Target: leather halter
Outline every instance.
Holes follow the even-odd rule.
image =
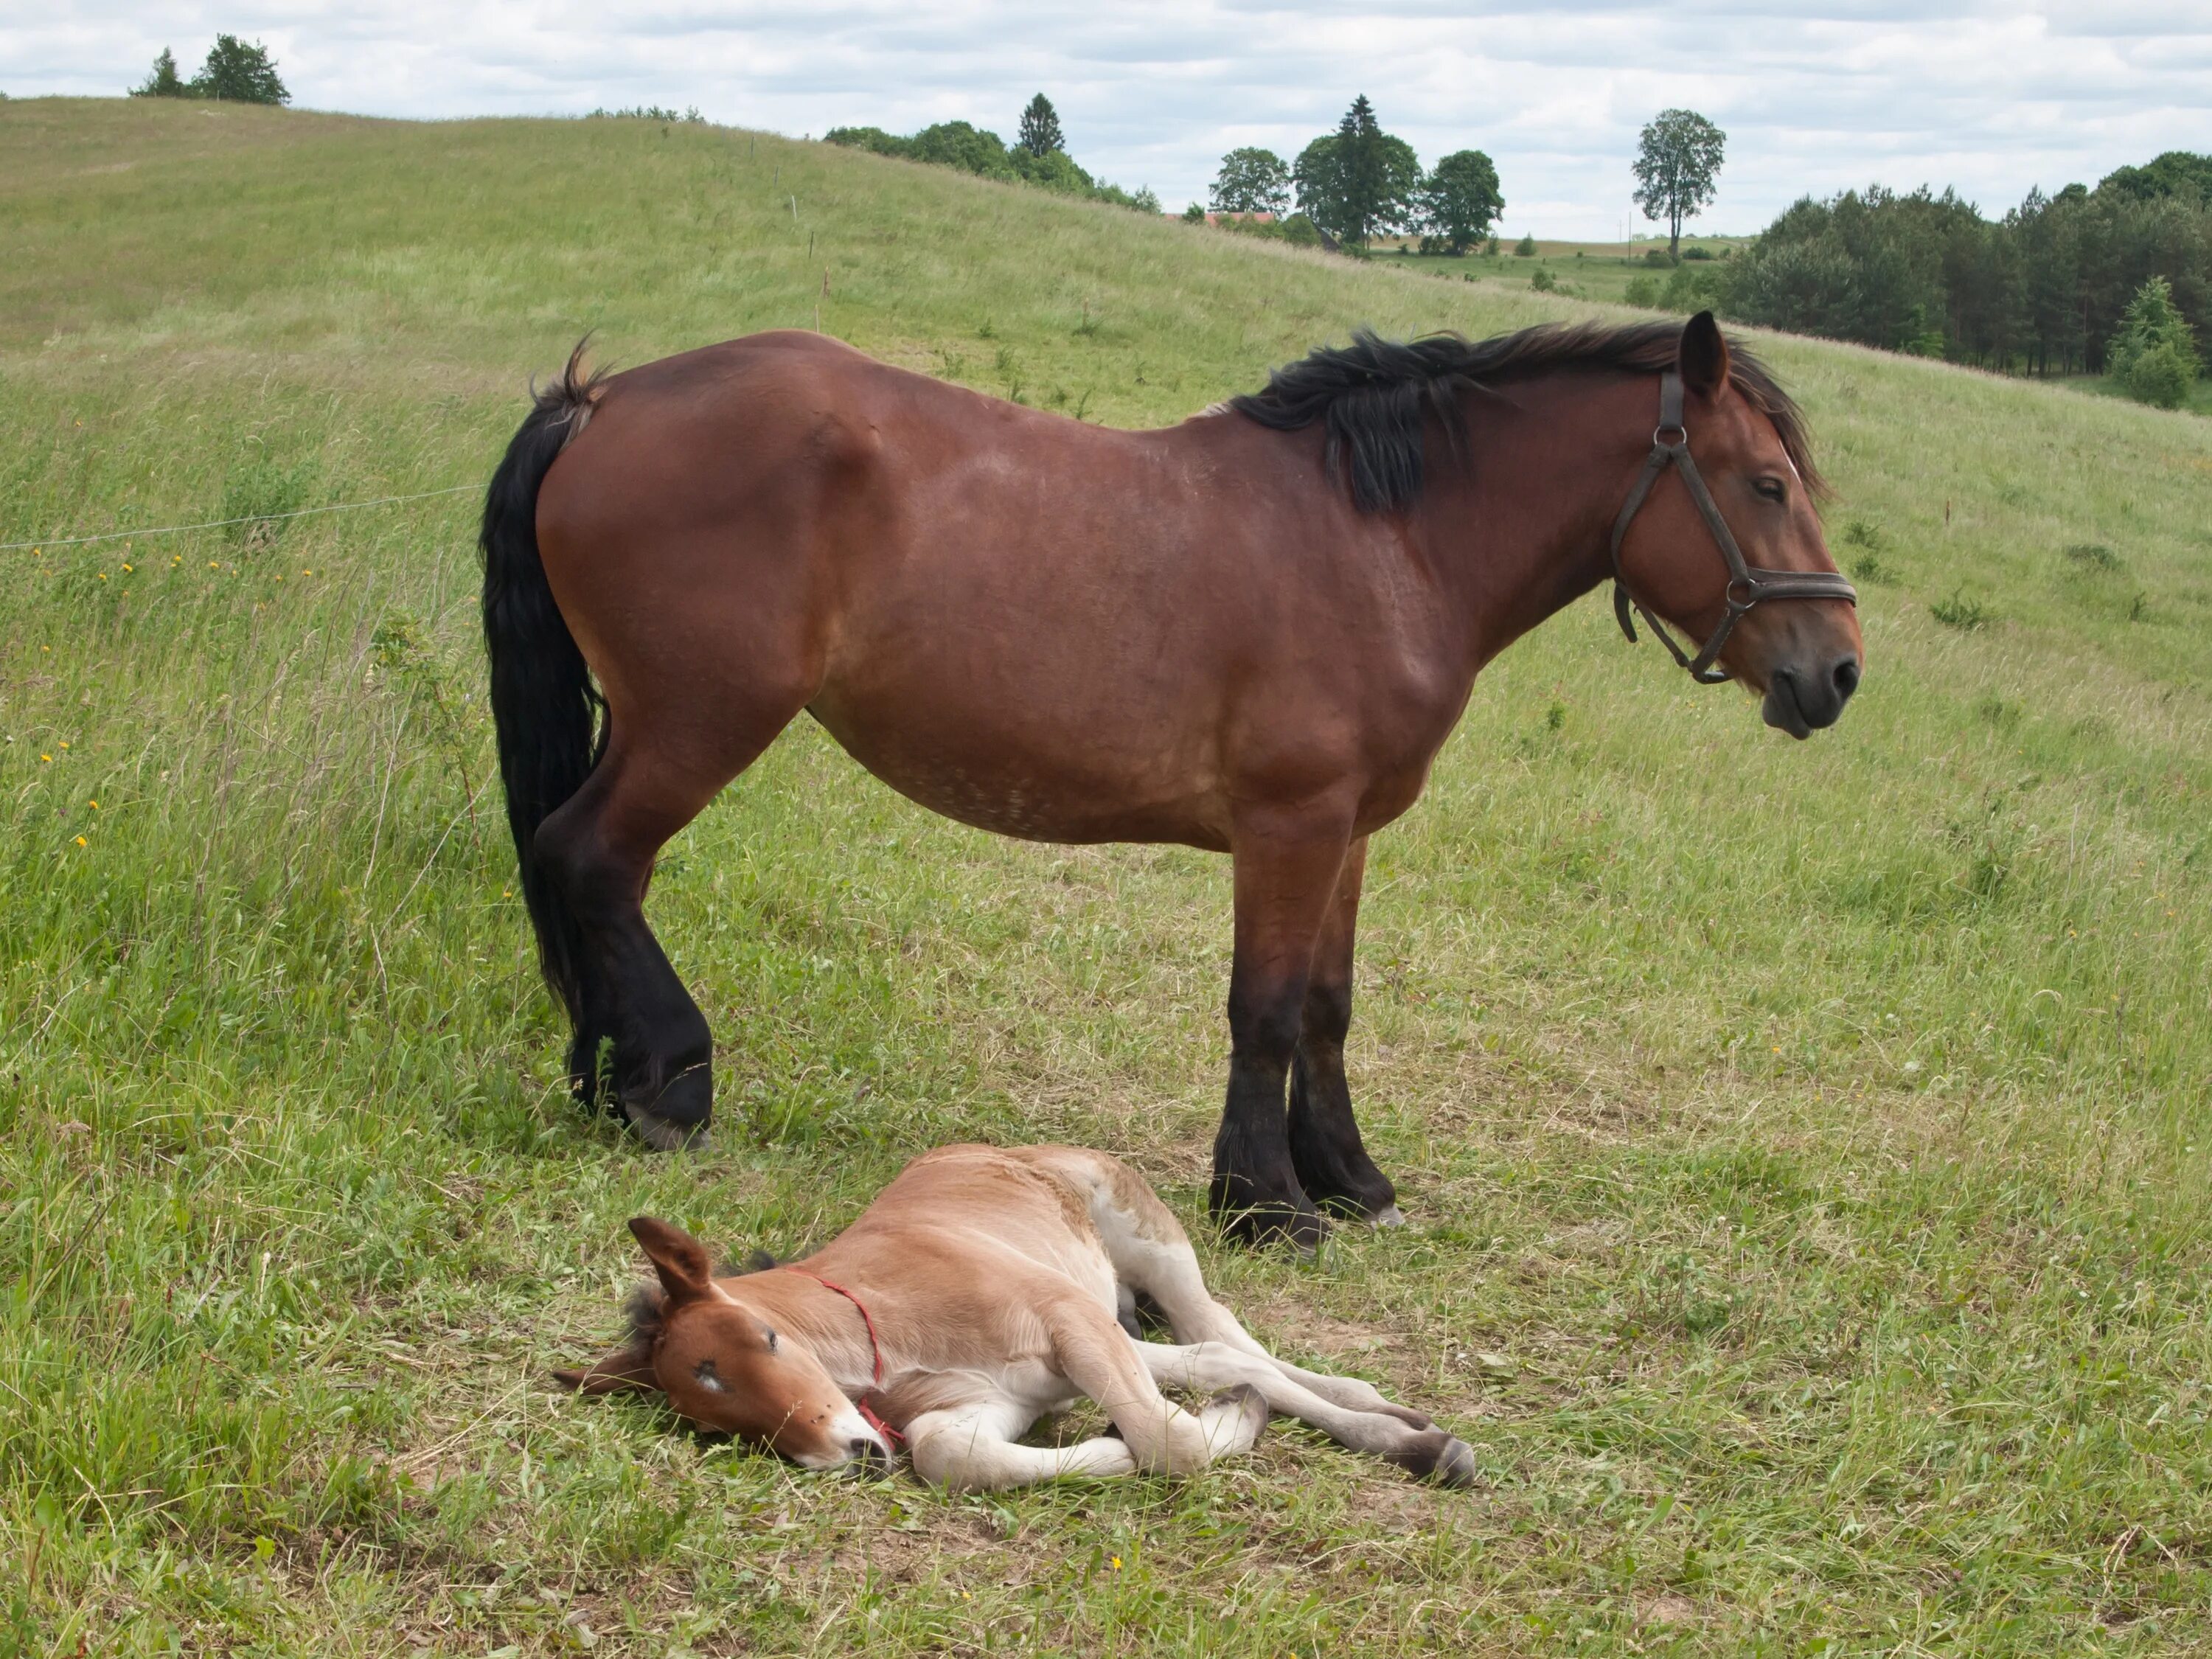
[[[847,1298],[862,1316],[871,1346],[873,1382],[872,1388],[853,1402],[862,1419],[893,1444],[905,1444],[907,1436],[887,1423],[868,1402],[869,1395],[879,1393],[884,1381],[884,1367],[876,1326],[866,1307],[853,1291],[801,1267],[786,1266],[783,1270],[805,1277]]]
[[[1670,368],[1662,374],[1660,419],[1644,467],[1616,519],[1611,538],[1615,611],[1622,630],[1632,644],[1638,639],[1630,615],[1632,605],[1677,661],[1700,684],[1722,684],[1732,677],[1713,665],[1740,617],[1768,599],[1840,599],[1856,605],[1856,587],[1838,572],[1784,571],[1748,566],[1728,525],[1692,460],[1684,420],[1684,385],[1680,373]],[[1724,595],[1727,613],[1694,659],[1678,644],[1652,610],[1632,594],[1620,564],[1625,534],[1666,467],[1671,463],[1678,471],[1726,562],[1729,579]]]

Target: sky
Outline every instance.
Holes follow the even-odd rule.
[[[1170,210],[1203,197],[1224,150],[1261,144],[1291,159],[1362,93],[1426,163],[1461,148],[1486,150],[1498,166],[1509,234],[1608,239],[1652,229],[1631,204],[1629,166],[1640,126],[1663,107],[1695,108],[1729,134],[1717,201],[1697,224],[1709,233],[1753,233],[1797,198],[1867,185],[1953,186],[1994,216],[2039,185],[2048,192],[2173,148],[2212,151],[2212,0],[1405,0],[1374,6],[1282,0],[1096,0],[1086,5],[973,0],[270,0],[151,4],[119,0],[0,0],[0,93],[113,94],[140,78],[165,45],[189,75],[221,28],[268,45],[297,106],[410,118],[566,113],[647,103],[696,107],[711,120],[804,136],[851,124],[907,132],[937,120],[965,119],[1012,138],[1030,94],[1042,90],[1058,107],[1071,154],[1098,178],[1155,190]]]

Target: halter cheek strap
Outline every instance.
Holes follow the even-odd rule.
[[[884,1367],[876,1327],[866,1305],[851,1290],[803,1268],[786,1266],[783,1270],[805,1277],[847,1298],[860,1314],[868,1336],[872,1353],[872,1388],[854,1401],[855,1408],[865,1421],[891,1443],[904,1445],[906,1436],[886,1422],[869,1402],[870,1395],[879,1394],[884,1381]]]
[[[1625,635],[1633,644],[1638,637],[1631,616],[1632,605],[1677,661],[1701,684],[1720,684],[1731,677],[1714,665],[1739,618],[1765,600],[1783,599],[1838,599],[1856,605],[1856,587],[1838,572],[1783,571],[1749,566],[1691,456],[1684,419],[1684,385],[1679,372],[1670,369],[1662,374],[1660,417],[1650,454],[1614,522],[1610,545],[1616,615]],[[1676,641],[1653,611],[1632,594],[1620,563],[1626,532],[1664,471],[1670,465],[1677,470],[1725,561],[1729,579],[1724,592],[1725,615],[1695,658]]]

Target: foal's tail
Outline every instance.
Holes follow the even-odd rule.
[[[559,380],[536,393],[535,406],[517,431],[488,489],[480,538],[484,570],[483,614],[490,668],[490,699],[509,823],[518,855],[520,887],[537,935],[542,972],[574,1021],[581,1015],[581,936],[576,920],[532,852],[542,821],[580,788],[604,750],[607,733],[599,717],[605,707],[545,579],[535,530],[536,503],[542,483],[558,455],[591,417],[599,375],[582,374],[580,342]]]

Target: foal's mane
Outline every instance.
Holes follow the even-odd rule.
[[[1469,390],[1495,393],[1498,384],[1559,370],[1592,368],[1653,374],[1674,366],[1682,331],[1679,323],[1656,322],[1625,325],[1546,324],[1477,342],[1446,331],[1405,342],[1385,340],[1367,329],[1356,330],[1349,347],[1319,347],[1304,358],[1273,370],[1264,389],[1228,399],[1228,407],[1269,428],[1288,431],[1325,422],[1327,463],[1332,477],[1348,481],[1356,506],[1367,513],[1401,509],[1419,500],[1424,480],[1424,430],[1433,416],[1457,451],[1465,438],[1460,396]],[[1827,489],[1810,455],[1808,427],[1797,405],[1747,346],[1729,341],[1731,386],[1771,420],[1808,489],[1824,495]]]

